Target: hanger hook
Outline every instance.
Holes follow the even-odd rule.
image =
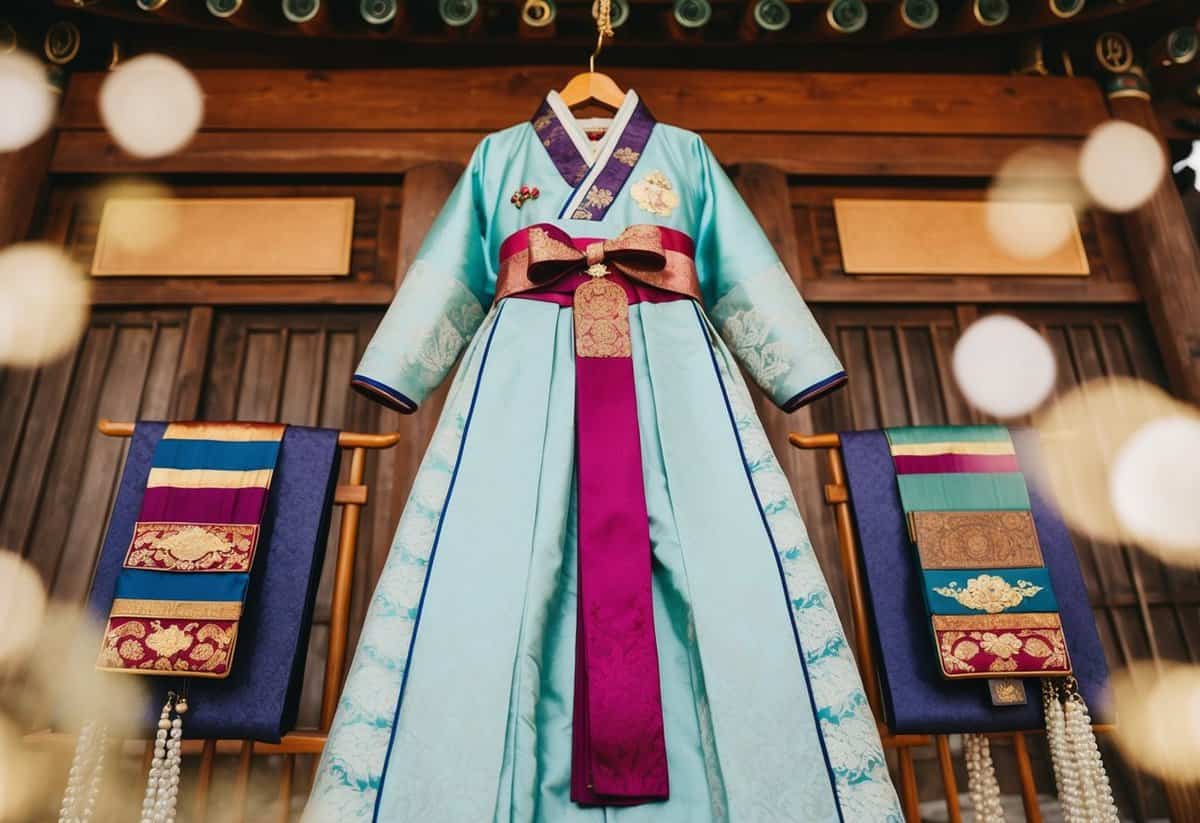
[[[594,73],[595,71],[595,61],[603,48],[604,34],[602,30],[598,34],[596,46],[589,57],[589,72]]]
[[[595,61],[601,52],[604,44],[605,35],[612,36],[613,32],[611,21],[611,0],[596,0],[595,15],[597,27],[597,40],[596,45],[589,58],[589,72],[594,73],[595,69]]]

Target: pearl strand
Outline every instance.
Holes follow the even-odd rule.
[[[963,739],[968,779],[968,792],[971,798],[975,823],[1004,823],[1005,815],[1000,799],[1000,791],[987,737],[981,734],[967,734]]]
[[[1099,801],[1090,763],[1089,753],[1086,749],[1085,731],[1080,730],[1081,719],[1077,702],[1068,698],[1063,707],[1067,737],[1067,747],[1080,779],[1080,788],[1081,812],[1087,821],[1100,821]]]
[[[1119,823],[1120,817],[1113,797],[1109,778],[1093,730],[1089,711],[1082,697],[1074,687],[1072,682],[1068,684],[1068,698],[1064,710],[1067,721],[1069,733],[1072,737],[1072,746],[1089,791],[1091,819],[1100,823]]]
[[[59,823],[88,823],[94,814],[102,783],[105,749],[107,745],[107,728],[102,724],[87,722],[80,730],[59,815]],[[85,793],[82,788],[86,780],[87,785]]]
[[[1086,818],[1081,817],[1080,786],[1075,761],[1068,745],[1064,710],[1059,698],[1058,685],[1054,680],[1046,679],[1042,681],[1043,702],[1048,741],[1062,815],[1065,823],[1089,823]]]
[[[182,731],[182,720],[180,716],[188,710],[186,699],[182,698],[176,699],[174,692],[169,692],[157,725],[154,751],[141,812],[140,823],[175,823],[181,767]],[[171,717],[173,710],[178,716]]]

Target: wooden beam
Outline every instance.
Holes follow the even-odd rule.
[[[1004,304],[1073,303],[1111,304],[1136,303],[1139,299],[1138,288],[1132,283],[1107,281],[1091,278],[1068,281],[1063,278],[1031,278],[1012,276],[997,277],[923,278],[877,276],[868,278],[851,278],[839,281],[821,279],[806,281],[803,286],[804,299],[810,303],[1000,303]]]
[[[1192,232],[1184,206],[1169,174],[1150,200],[1125,218],[1135,272],[1171,386],[1178,395],[1194,403],[1200,403],[1200,249]],[[1127,94],[1110,98],[1109,105],[1114,116],[1147,129],[1165,142],[1149,96]]]
[[[393,287],[387,283],[356,283],[336,282],[325,279],[296,279],[275,283],[253,278],[137,278],[99,279],[92,284],[92,305],[184,305],[188,306],[211,305],[311,304],[316,305],[388,305],[393,295]]]
[[[632,69],[612,71],[621,86],[636,88],[660,120],[698,131],[793,132],[938,135],[963,134],[1081,136],[1107,116],[1102,97],[1092,81],[1080,78],[917,74],[843,74]],[[206,95],[206,130],[420,131],[447,121],[466,131],[489,131],[509,126],[532,113],[543,94],[579,67],[526,67],[506,71],[447,69],[305,71],[299,70],[203,70],[196,73]],[[63,125],[71,129],[99,129],[95,100],[103,73],[73,74],[64,102]]]
[[[52,171],[59,173],[139,174],[185,173],[301,173],[401,174],[423,164],[450,161],[466,165],[472,150],[486,132],[452,131],[388,132],[326,131],[287,132],[283,131],[204,131],[179,152],[154,160],[136,158],[121,152],[103,131],[87,129],[62,132],[54,153]]]
[[[55,173],[117,174],[227,173],[402,174],[424,164],[447,162],[465,165],[484,131],[357,132],[331,131],[202,132],[181,152],[156,160],[141,160],[118,151],[103,131],[77,130],[60,133],[50,168]],[[755,163],[772,166],[788,174],[823,176],[853,176],[990,177],[1010,155],[1023,149],[1046,144],[1047,139],[1030,137],[869,135],[839,133],[817,134],[766,132],[745,134],[706,131],[703,136],[724,165]],[[1075,149],[1080,142],[1076,137],[1052,138],[1053,144]]]

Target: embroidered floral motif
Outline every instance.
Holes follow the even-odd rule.
[[[781,406],[824,379],[842,373],[841,364],[781,262],[774,260],[768,264],[749,272],[738,272],[730,288],[715,301],[709,315],[748,373],[776,404]]]
[[[184,629],[177,625],[171,625],[164,628],[159,621],[155,621],[151,624],[156,627],[155,631],[146,638],[145,644],[161,657],[170,657],[190,647],[194,641],[194,637],[189,633],[197,627],[197,623],[188,623]]]
[[[554,120],[554,114],[546,114],[534,120],[533,127],[536,132],[540,132],[546,129]]]
[[[756,310],[749,309],[735,312],[720,325],[721,334],[755,379],[765,386],[770,386],[780,377],[788,374],[792,368],[786,345],[781,342],[769,342],[771,328],[768,319]]]
[[[401,286],[403,302],[415,305],[446,307],[442,312],[416,319],[405,326],[399,339],[391,343],[400,353],[398,385],[416,401],[443,380],[456,361],[460,352],[482,321],[484,312],[475,295],[456,278],[418,259],[409,270]]]
[[[109,618],[96,666],[100,669],[168,674],[182,672],[200,676],[225,677],[229,672],[236,634],[236,621],[207,622],[192,620],[154,619],[121,616]]]
[[[669,216],[679,203],[679,195],[673,190],[673,186],[662,171],[653,171],[648,176],[631,187],[631,195],[638,206],[649,213],[660,216]]]
[[[1026,580],[1018,580],[1015,586],[1000,576],[983,574],[977,577],[969,579],[964,589],[956,580],[943,587],[933,587],[933,591],[942,596],[951,598],[965,607],[993,614],[998,614],[1006,609],[1018,606],[1024,599],[1033,597],[1044,589]]]
[[[982,639],[981,646],[984,651],[1001,658],[1011,658],[1023,645],[1021,640],[1011,633],[1005,633],[998,635],[990,633],[985,633]]]
[[[578,208],[572,213],[571,219],[589,220],[592,218],[592,214],[589,210],[582,208]]]
[[[119,658],[125,660],[135,662],[139,661],[144,657],[145,653],[141,644],[134,640],[126,640],[119,645]]]
[[[640,157],[640,153],[628,147],[623,147],[616,149],[613,153],[613,157],[618,161],[630,167],[634,166]]]
[[[1067,674],[1070,670],[1064,635],[1059,625],[1043,628],[993,632],[983,631],[941,631],[936,633],[943,672],[947,677],[962,676],[979,676],[989,673],[1046,673]]]
[[[586,199],[587,204],[599,208],[604,208],[608,206],[612,203],[614,198],[613,194],[610,190],[594,186],[587,192]]]
[[[259,531],[257,524],[190,524],[138,522],[124,563],[125,567],[165,571],[194,571],[243,572],[249,570]]]

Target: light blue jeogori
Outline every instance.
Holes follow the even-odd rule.
[[[357,386],[409,412],[461,361],[374,595],[307,810],[306,820],[405,823],[680,823],[784,821],[901,821],[901,813],[853,659],[788,484],[769,446],[734,357],[777,404],[790,409],[844,380],[842,368],[757,223],[699,136],[653,121],[631,91],[602,138],[594,141],[552,92],[533,120],[484,138],[425,241],[358,369]],[[653,593],[670,781],[668,802],[628,807],[579,807],[569,800],[575,621],[574,362],[571,307],[513,297],[492,306],[501,241],[534,223],[552,223],[575,237],[610,238],[636,222],[667,226],[693,238],[704,306],[685,300],[629,307],[644,478],[653,550]],[[517,209],[510,200],[524,186],[539,192]]]

